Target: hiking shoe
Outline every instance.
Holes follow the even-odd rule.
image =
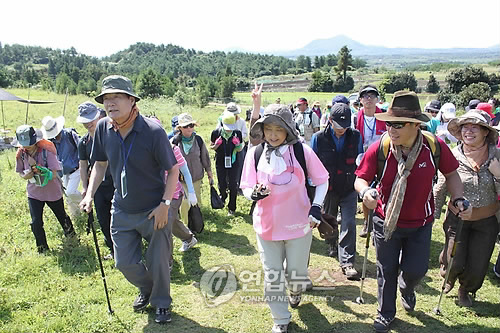
[[[287,333],[288,331],[288,324],[274,324],[272,328],[271,333]]]
[[[358,278],[358,273],[355,268],[351,265],[347,265],[341,267],[343,274],[345,275],[348,280],[357,280]]]
[[[401,293],[401,303],[404,309],[408,312],[413,311],[415,307],[416,303],[416,297],[415,292],[411,292],[413,293],[405,294]]]
[[[472,299],[468,292],[463,289],[459,288],[458,293],[458,304],[463,307],[471,307],[472,305]]]
[[[230,210],[228,210],[228,216],[234,216],[235,212],[236,211]]]
[[[48,245],[44,244],[46,245],[37,246],[38,253],[41,254],[45,253],[45,252],[49,251],[49,249]]]
[[[297,308],[300,303],[302,294],[300,291],[299,293],[295,294],[290,293],[289,299],[289,303],[292,308]]]
[[[496,276],[496,277],[500,278],[500,272],[497,272],[495,268],[497,266],[493,266],[493,271]]]
[[[140,293],[136,298],[133,303],[133,307],[134,311],[141,311],[146,308],[149,303],[150,295],[151,294],[147,295],[142,293]]]
[[[182,245],[179,249],[179,251],[184,252],[188,250],[194,246],[198,242],[194,235],[193,235],[190,241],[184,241],[183,240]]]
[[[385,318],[381,315],[379,314],[375,320],[374,323],[374,328],[377,333],[384,333],[389,331],[389,327],[390,325],[394,320],[394,318]]]
[[[156,311],[155,323],[161,324],[170,323],[171,321],[171,314],[170,309],[166,308],[157,308]]]
[[[110,254],[104,256],[103,259],[106,260],[113,260],[114,258],[114,253],[113,252],[109,253]]]

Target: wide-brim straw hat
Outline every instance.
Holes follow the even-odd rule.
[[[118,75],[112,75],[103,79],[101,93],[94,98],[98,103],[103,104],[103,97],[105,94],[120,93],[126,94],[135,98],[136,102],[140,101],[140,97],[134,92],[133,85],[130,79],[126,77]]]
[[[258,140],[264,139],[264,124],[275,124],[282,127],[287,131],[287,135],[286,142],[289,144],[295,143],[298,140],[299,136],[295,126],[295,122],[293,120],[293,114],[286,105],[280,104],[269,104],[265,109],[263,115],[260,119],[255,122],[250,131],[250,135],[253,139]]]
[[[41,130],[45,139],[52,139],[56,137],[62,130],[64,126],[65,120],[64,116],[60,116],[56,118],[54,118],[50,116],[47,116],[42,119],[42,125]]]
[[[497,143],[499,135],[496,128],[490,125],[484,116],[480,113],[481,111],[473,109],[461,116],[453,119],[448,123],[448,130],[458,141],[463,141],[461,130],[463,125],[468,124],[476,124],[481,126],[489,130],[489,132],[486,138],[490,143]]]
[[[188,125],[193,124],[199,126],[197,122],[193,119],[191,115],[187,113],[181,113],[177,118],[178,123],[177,125],[178,129],[180,127],[184,127]]]
[[[384,113],[376,113],[375,118],[382,121],[405,122],[412,122],[417,123],[428,122],[433,116],[429,113],[421,111],[419,100],[417,95],[415,92],[407,91],[397,91],[394,95],[393,99],[386,112]]]

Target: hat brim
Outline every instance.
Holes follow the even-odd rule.
[[[176,126],[174,127],[179,128],[184,127],[190,125],[190,124],[194,124],[195,126],[199,126],[199,124],[194,120],[192,121],[187,122],[183,123],[180,123]]]
[[[99,118],[100,113],[99,111],[95,111],[95,116],[93,118],[89,118],[80,116],[77,116],[76,122],[84,124],[89,123]]]
[[[282,117],[272,114],[268,114],[261,118],[256,121],[250,130],[250,136],[254,139],[259,140],[264,139],[263,125],[267,123],[268,124],[277,124],[282,127],[286,129],[287,133],[287,142],[292,142],[299,139],[299,135],[295,128],[290,127]]]
[[[405,117],[401,117],[389,115],[388,113],[376,113],[374,117],[378,120],[384,121],[405,122],[424,123],[429,121],[433,118],[431,114],[426,112],[423,112],[415,118]]]
[[[237,125],[235,124],[223,124],[225,123],[222,124],[224,129],[230,131],[236,130],[237,129]]]
[[[371,92],[371,91],[376,93],[378,97],[379,95],[380,97],[380,94],[377,89],[370,87],[368,87],[359,92],[359,98],[361,98],[363,94],[368,93],[366,92]]]
[[[56,123],[56,125],[52,130],[48,131],[47,131],[43,125],[40,129],[42,133],[44,138],[49,140],[54,138],[61,132],[64,127],[65,120],[64,116],[61,116],[54,119]]]
[[[463,116],[450,120],[447,127],[450,134],[454,136],[458,141],[463,141],[461,131],[461,127],[465,124],[476,124],[481,126],[489,130],[487,138],[491,143],[497,143],[499,135],[496,127],[491,126],[488,124],[484,123],[478,118],[464,114]]]
[[[130,96],[135,98],[136,102],[140,101],[141,98],[138,96],[127,91],[120,89],[108,89],[106,90],[101,92],[99,95],[95,97],[95,101],[101,104],[103,104],[103,96],[106,94],[118,93],[122,93]]]

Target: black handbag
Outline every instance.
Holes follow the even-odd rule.
[[[199,206],[197,205],[193,205],[195,206],[191,206],[188,212],[188,227],[192,232],[196,233],[200,233],[203,231],[204,227],[204,223],[202,214]]]
[[[211,205],[212,209],[220,209],[224,208],[224,201],[222,200],[214,186],[211,186]]]

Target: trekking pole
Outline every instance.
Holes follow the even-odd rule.
[[[434,313],[438,315],[442,315],[441,314],[440,306],[446,285],[447,282],[449,277],[450,272],[453,262],[456,251],[456,245],[460,238],[461,233],[463,225],[463,219],[459,218],[457,226],[457,230],[455,235],[455,239],[453,245],[452,250],[446,271],[445,277],[442,286],[437,307],[433,309]],[[463,210],[467,210],[469,206],[469,202],[465,199],[463,202]]]
[[[103,281],[104,287],[105,292],[108,306],[108,310],[109,314],[113,314],[114,312],[111,307],[109,295],[105,277],[105,275],[102,263],[97,237],[94,225],[94,218],[92,210],[88,215],[88,226],[89,224],[92,231],[96,249],[96,253],[98,260],[101,272],[101,276]]]
[[[366,266],[368,254],[368,252],[370,240],[371,231],[373,227],[373,217],[374,211],[375,210],[371,209],[368,216],[367,235],[365,245],[365,254],[363,262],[360,289],[360,296],[356,298],[356,303],[359,304],[363,304],[365,303],[363,297],[363,290],[366,273]],[[376,198],[376,194],[375,193],[371,193],[371,194],[374,199]]]

